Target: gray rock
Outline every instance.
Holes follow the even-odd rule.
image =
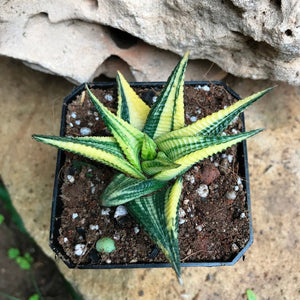
[[[296,0],[271,1],[267,0],[256,1],[226,0],[185,1],[181,0],[151,2],[146,0],[140,1],[66,1],[58,0],[54,1],[36,0],[26,2],[19,0],[13,0],[0,5],[0,54],[20,59],[34,68],[55,74],[59,74],[76,83],[92,80],[100,74],[114,76],[116,70],[111,65],[116,65],[127,72],[129,80],[165,80],[177,57],[157,48],[168,50],[179,55],[190,49],[192,59],[205,59],[216,64],[226,71],[238,76],[262,79],[282,80],[296,85],[300,85],[300,2]],[[209,63],[205,61],[201,69],[186,75],[188,79],[201,79],[209,69]],[[196,69],[203,61],[194,61],[190,63]],[[217,69],[217,76],[213,79],[220,79],[224,74]],[[124,34],[129,32],[131,36]]]

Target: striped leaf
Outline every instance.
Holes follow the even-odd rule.
[[[116,78],[118,86],[118,114],[117,112],[118,117],[126,121],[139,130],[143,130],[150,109],[146,103],[140,98],[130,86],[121,73],[117,71],[117,76]]]
[[[105,164],[129,175],[139,179],[144,179],[145,177],[142,173],[129,163],[124,157],[121,149],[115,139],[111,137],[61,137],[51,136],[37,135],[33,135],[33,138],[38,141],[46,144],[51,145],[63,150],[81,155],[88,158],[99,162]]]
[[[166,186],[168,182],[151,179],[146,179],[142,180],[129,177],[123,174],[117,174],[110,183],[107,187],[103,193],[100,198],[100,204],[104,206],[114,206],[126,203],[135,199],[157,191]]]
[[[220,137],[219,144],[214,144],[215,138],[217,137],[212,137],[213,140],[210,146],[202,147],[200,143],[199,146],[200,150],[196,150],[194,143],[190,143],[191,151],[186,151],[187,154],[183,156],[179,155],[180,158],[173,161],[176,163],[181,165],[178,168],[169,170],[163,171],[155,175],[153,178],[159,180],[169,180],[177,176],[182,174],[190,168],[194,164],[212,155],[222,151],[233,145],[242,141],[256,134],[261,131],[260,129],[232,136],[224,136]],[[205,142],[208,142],[210,137],[207,137],[208,140]],[[184,149],[184,146],[181,148]]]
[[[131,125],[127,122],[116,116],[107,109],[93,94],[89,89],[87,85],[86,88],[92,101],[102,118],[104,122],[118,143],[129,162],[136,168],[139,170],[141,170],[139,159],[139,153],[141,149],[144,136],[144,134],[140,131]]]
[[[180,165],[175,163],[167,157],[162,151],[158,152],[157,157],[153,160],[142,161],[142,169],[144,173],[150,176],[151,176],[165,170],[167,170],[179,167]]]
[[[143,130],[148,136],[154,139],[164,134],[169,132],[180,128],[184,126],[184,110],[183,95],[184,73],[186,68],[188,57],[188,51],[185,55],[175,68],[168,80],[166,84],[155,103],[152,107],[149,113],[145,126]]]
[[[167,197],[170,193],[163,190],[148,196],[137,199],[127,203],[126,207],[130,214],[143,229],[148,235],[158,246],[163,252],[167,259],[170,263],[175,271],[178,278],[181,283],[181,279],[180,258],[178,240],[174,232],[167,229],[167,221],[165,213],[165,209],[166,203],[169,199]]]
[[[167,229],[169,233],[170,238],[173,238],[172,237],[177,239],[178,235],[178,217],[179,203],[182,189],[183,185],[183,181],[182,177],[179,177],[171,188],[169,188],[166,195],[165,208],[165,216],[167,223]]]
[[[190,125],[175,131],[166,134],[156,139],[155,141],[158,145],[171,137],[182,136],[207,135],[218,135],[223,132],[232,121],[244,110],[249,106],[271,90],[273,88],[269,88],[264,90],[242,100],[240,100],[228,107],[201,119]]]

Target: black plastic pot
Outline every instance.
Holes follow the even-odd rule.
[[[50,231],[50,246],[53,250],[64,262],[69,268],[94,269],[137,268],[155,268],[170,267],[170,265],[166,263],[142,263],[94,265],[90,265],[86,264],[82,265],[75,265],[74,263],[70,263],[66,254],[58,241],[60,222],[60,216],[62,212],[62,202],[60,198],[60,192],[62,184],[59,179],[59,174],[65,160],[65,155],[63,151],[59,150],[58,151],[53,195]],[[214,262],[189,262],[181,263],[181,267],[201,267],[224,266],[234,265],[244,254],[253,242],[253,235],[251,213],[250,191],[249,182],[248,165],[246,141],[238,144],[237,153],[239,164],[239,175],[245,179],[243,183],[246,194],[248,210],[249,228],[250,235],[249,240],[243,249],[230,261],[226,261],[222,262],[218,261]],[[65,131],[66,119],[67,105],[73,101],[79,95],[85,90],[85,85],[83,84],[73,90],[72,93],[65,98],[63,103],[61,123],[60,136],[64,136]],[[206,81],[194,82],[185,82],[185,85],[196,86],[202,86],[212,84],[222,86],[236,99],[242,99],[236,93],[222,82],[216,81]],[[139,82],[137,83],[131,83],[131,87],[143,87],[147,88],[154,87],[160,87],[164,85],[164,82]],[[115,83],[90,83],[89,86],[100,89],[107,89],[113,87]],[[243,125],[243,130],[245,132],[244,117],[241,113],[241,117]]]

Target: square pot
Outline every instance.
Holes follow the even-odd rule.
[[[123,263],[116,263],[112,262],[108,259],[99,261],[100,260],[95,251],[89,252],[89,256],[92,252],[91,258],[83,263],[79,260],[75,262],[70,257],[65,251],[64,244],[68,239],[61,235],[61,227],[64,207],[62,193],[63,180],[62,179],[62,169],[66,160],[66,153],[58,149],[57,163],[55,176],[50,233],[50,246],[54,251],[64,262],[69,268],[96,269],[125,268],[171,267],[167,262],[158,262],[151,258],[149,263],[142,262],[140,263],[134,259]],[[218,258],[209,260],[189,261],[189,254],[184,259],[180,266],[205,266],[203,267],[214,266],[233,265],[241,258],[253,242],[252,221],[251,221],[249,180],[246,143],[245,141],[237,145],[236,155],[236,159],[238,166],[238,177],[245,179],[242,181],[243,191],[238,192],[244,194],[245,200],[245,210],[235,219],[237,220],[242,218],[247,220],[247,224],[242,226],[247,226],[247,236],[245,237],[243,245],[239,246],[234,242],[232,244],[232,255],[224,260]],[[185,87],[190,87],[196,90],[201,90],[201,93],[205,93],[208,98],[210,97],[210,87],[217,87],[224,90],[236,100],[241,99],[236,93],[221,82],[207,82],[185,82]],[[60,136],[64,136],[66,132],[68,105],[77,99],[83,100],[82,93],[85,89],[84,84],[72,90],[74,91],[65,98],[63,103],[61,123]],[[139,89],[149,89],[150,93],[145,92],[146,101],[153,99],[156,89],[161,89],[165,82],[155,82],[153,83],[141,82],[139,83],[131,83],[131,87]],[[112,83],[91,83],[89,86],[96,90],[107,90],[116,89],[116,84]],[[243,114],[241,113],[242,131],[245,131]],[[152,253],[148,253],[153,256],[157,249],[152,245]],[[77,212],[75,215],[69,217],[70,222],[78,216]],[[76,184],[71,176],[72,180],[67,184]],[[201,226],[197,226],[199,232],[202,231]],[[199,195],[201,206],[201,201],[205,201]],[[99,119],[95,113],[95,119]],[[191,120],[195,116],[190,116]],[[66,175],[64,175],[64,180],[66,180]],[[99,238],[102,236],[100,232]],[[209,243],[206,247],[210,247]],[[230,198],[227,203],[230,203]],[[68,123],[70,126],[70,119]],[[82,233],[76,232],[80,235]]]

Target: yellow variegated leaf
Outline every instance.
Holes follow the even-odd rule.
[[[136,128],[142,130],[144,127],[148,114],[150,110],[149,106],[140,98],[130,86],[121,73],[117,71],[117,78],[116,76],[118,87],[118,114],[117,112],[118,117],[126,121]]]
[[[169,132],[180,128],[184,126],[184,111],[183,94],[184,74],[186,67],[189,51],[185,55],[175,68],[162,91],[157,100],[150,110],[145,126],[143,130],[146,133],[152,138],[154,139],[164,134]]]
[[[178,236],[178,215],[179,203],[183,184],[183,180],[180,176],[175,182],[173,186],[170,188],[166,194],[165,209],[165,214],[167,225],[167,229],[169,233],[169,234],[172,238],[172,234],[176,239]]]
[[[233,145],[242,141],[254,135],[262,130],[254,130],[249,132],[240,134],[233,137],[228,135],[229,141],[221,143],[216,145],[215,144],[200,149],[202,150],[195,151],[176,160],[174,162],[180,165],[178,168],[169,170],[163,171],[157,174],[153,178],[160,180],[169,180],[177,176],[182,174],[190,168],[194,164],[212,155],[222,151]]]
[[[158,137],[155,141],[158,145],[164,141],[172,137],[184,136],[205,135],[217,135],[221,133],[233,120],[240,113],[246,108],[254,102],[270,91],[273,88],[269,88],[264,90],[239,101],[228,107],[212,114],[199,120],[192,124],[183,128],[179,129]]]
[[[142,146],[144,135],[142,132],[131,125],[129,123],[118,117],[108,110],[93,94],[89,89],[87,85],[86,88],[92,101],[102,118],[104,122],[116,140],[123,151],[125,155],[128,160],[136,169],[141,170],[139,158],[139,154]]]
[[[44,135],[34,135],[33,138],[38,141],[42,142],[46,144],[51,145],[63,150],[81,155],[90,159],[94,160],[112,167],[120,171],[139,179],[145,179],[145,176],[125,159],[119,146],[115,141],[114,138],[108,137],[80,137],[76,138],[70,137],[42,136]]]
[[[175,271],[179,281],[181,282],[181,278],[180,259],[178,239],[171,232],[169,233],[167,229],[166,222],[165,211],[166,191],[162,190],[148,196],[137,199],[129,202],[125,204],[129,212],[134,219],[140,224],[143,229],[149,236],[158,246],[163,252]]]

